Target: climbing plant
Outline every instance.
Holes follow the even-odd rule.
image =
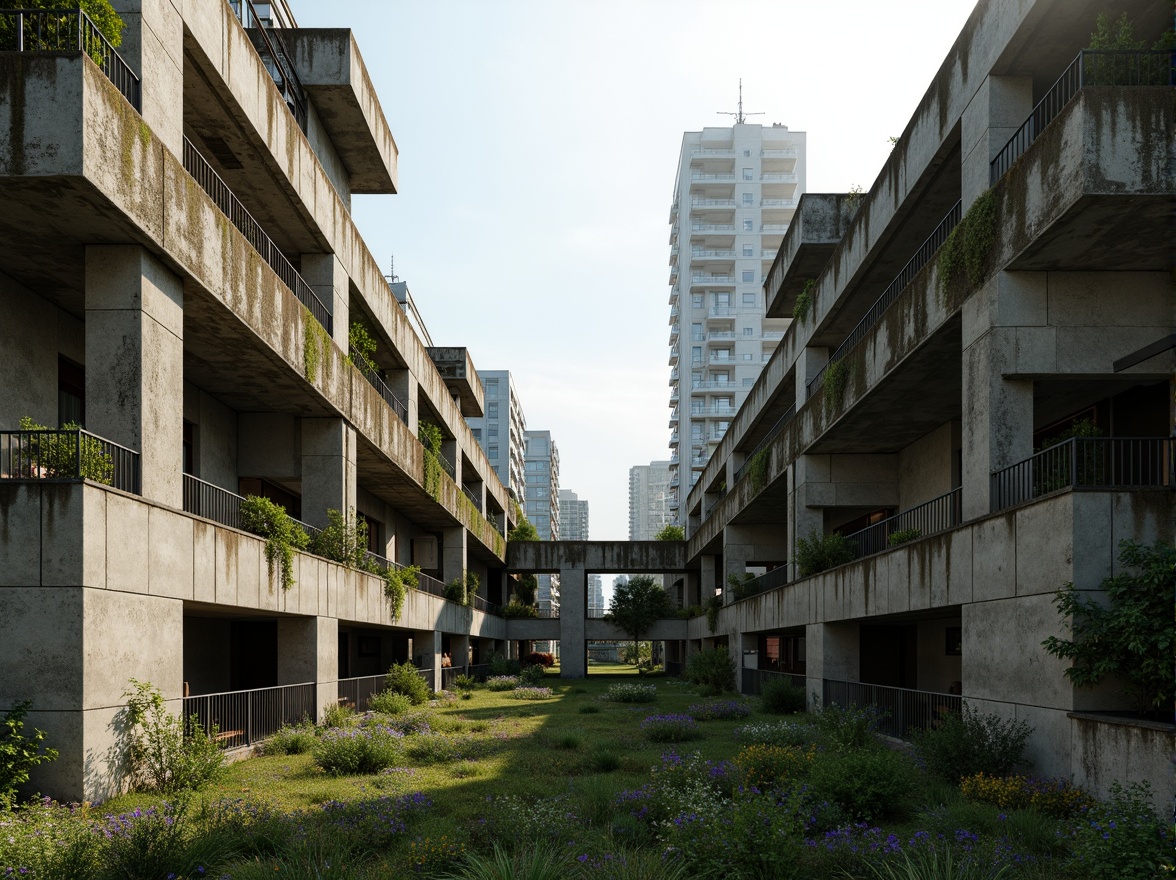
[[[440,460],[441,453],[442,435],[440,429],[430,422],[422,420],[418,427],[418,437],[424,449],[424,487],[431,497],[439,501],[441,492],[441,474],[443,469]]]
[[[975,288],[983,279],[990,252],[995,244],[997,236],[997,206],[995,193],[990,189],[978,197],[941,247],[936,259],[939,300],[941,304],[946,304],[948,289],[962,275],[970,288]]]
[[[823,382],[824,392],[824,399],[823,404],[826,417],[830,416],[842,407],[850,373],[849,363],[844,359],[830,362],[826,370]]]
[[[747,469],[747,475],[753,492],[758,493],[766,486],[770,461],[770,450],[765,448],[758,451],[749,462]]]
[[[306,549],[309,543],[308,535],[286,512],[285,508],[266,498],[259,496],[246,496],[240,504],[240,515],[242,528],[265,539],[265,549],[270,579],[272,579],[275,565],[280,566],[282,588],[287,591],[295,584],[292,570],[294,551]]]
[[[303,306],[303,356],[304,376],[312,383],[317,381],[320,366],[323,366],[330,343],[330,337],[324,327],[316,320],[308,309]]]
[[[365,362],[371,366],[377,347],[377,343],[366,327],[362,322],[353,320],[350,324],[349,331],[349,347],[348,360],[352,361],[352,355],[356,354]]]
[[[793,308],[793,317],[798,321],[802,323],[806,321],[813,304],[817,283],[816,279],[808,279],[805,283],[801,291],[798,295]]]

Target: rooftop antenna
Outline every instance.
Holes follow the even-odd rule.
[[[399,280],[395,273],[394,264],[394,254],[390,254],[390,273],[388,277],[389,281],[394,283],[399,281]]]
[[[742,93],[742,81],[740,77],[739,82],[739,99],[737,112],[725,111],[716,111],[721,115],[728,115],[733,116],[735,120],[735,124],[744,124],[747,116],[754,115],[764,115],[764,112],[754,112],[745,114],[743,110]]]

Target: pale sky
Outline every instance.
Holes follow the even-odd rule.
[[[844,192],[856,184],[869,189],[890,151],[889,137],[901,134],[972,9],[976,0],[623,0],[289,0],[299,26],[352,28],[399,149],[399,195],[354,197],[352,209],[369,248],[386,271],[392,254],[436,345],[467,346],[477,368],[512,370],[529,429],[550,429],[562,457],[560,485],[590,502],[590,537],[596,541],[628,538],[628,468],[669,457],[669,214],[682,132],[730,123],[742,77],[745,112],[764,112],[747,120],[807,132],[807,187],[809,192]]]

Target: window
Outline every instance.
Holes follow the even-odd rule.
[[[754,359],[754,355],[750,353],[746,353],[741,356],[744,361],[751,361]]]
[[[195,441],[197,426],[185,419],[183,422],[183,473],[196,476],[195,465]]]
[[[499,445],[490,445],[488,448],[488,457],[491,459],[499,459]]]
[[[480,442],[482,438],[482,430],[479,428],[472,428],[471,432],[475,440]]]
[[[744,305],[756,305],[756,294],[751,292],[744,292],[742,295],[742,301]]]
[[[498,419],[498,402],[492,402],[488,404],[487,417],[491,419]]]
[[[743,327],[743,335],[750,338],[754,333],[754,327]]]
[[[692,308],[699,309],[703,308],[703,293],[693,293],[692,296]]]
[[[703,425],[700,423],[692,423],[691,428],[691,440],[703,440]]]
[[[732,403],[732,398],[728,397],[719,397],[715,399],[716,410],[730,410]]]
[[[749,269],[743,269],[742,272],[742,282],[755,282],[755,270]]]
[[[743,387],[752,387],[754,380],[749,377],[745,377],[742,381]]]
[[[750,244],[742,244],[742,255],[745,257],[754,257],[754,245]]]
[[[499,433],[499,426],[496,424],[492,424],[488,426],[487,433],[488,438],[494,438],[498,437]]]
[[[485,382],[486,397],[490,398],[494,398],[498,397],[499,379],[490,379]]]
[[[545,499],[549,497],[549,489],[545,487],[538,487],[528,483],[527,492],[528,496],[538,499]]]
[[[702,350],[701,346],[694,346],[691,350],[691,363],[702,363]]]
[[[744,219],[742,222],[744,231],[754,231],[753,219]]]
[[[753,169],[749,167],[743,167],[742,170],[742,179],[745,181],[753,181]]]
[[[745,206],[754,206],[754,194],[750,192],[742,193],[742,204]]]
[[[84,368],[60,355],[58,361],[58,422],[60,426],[67,423],[84,424],[85,420],[84,394],[85,385]]]
[[[713,294],[714,300],[714,307],[726,308],[730,306],[730,292],[716,292]]]
[[[692,340],[700,340],[704,339],[704,336],[701,322],[694,322],[691,326],[691,336]]]
[[[733,353],[731,349],[720,349],[716,351],[714,356],[716,360],[730,360]]]
[[[743,152],[743,156],[746,157],[750,157],[751,155],[751,150],[749,149],[744,149]]]

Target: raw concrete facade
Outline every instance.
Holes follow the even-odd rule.
[[[1130,708],[1119,688],[1075,689],[1041,641],[1067,631],[1054,606],[1054,593],[1068,582],[1092,592],[1118,567],[1118,542],[1173,540],[1174,308],[1170,219],[1176,190],[1170,171],[1171,132],[1176,112],[1167,56],[1160,52],[1154,70],[1117,80],[1081,53],[1103,7],[1094,2],[980,1],[873,186],[864,194],[805,194],[763,286],[768,317],[794,319],[682,505],[687,524],[690,605],[719,593],[725,602],[713,633],[701,617],[691,621],[688,648],[727,643],[747,668],[793,673],[818,696],[867,684],[966,704],[1033,724],[1029,753],[1037,774],[1079,777],[1104,792],[1111,779],[1151,779],[1159,803],[1172,801],[1173,726],[1104,723],[1105,712]],[[858,561],[804,577],[802,543],[836,531],[849,537]],[[1149,46],[1170,23],[1170,8],[1144,0],[1118,3]],[[1073,429],[1100,439],[1071,440],[1035,456]],[[1030,114],[1048,91],[1047,116]]]

